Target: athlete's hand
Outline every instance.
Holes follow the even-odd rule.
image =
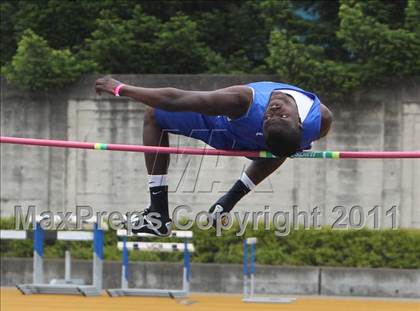
[[[114,89],[119,85],[123,83],[119,81],[114,79],[109,76],[104,76],[106,77],[99,78],[96,80],[95,85],[95,89],[97,94],[99,95],[103,92],[108,93],[112,95],[114,95]]]

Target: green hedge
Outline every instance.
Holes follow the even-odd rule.
[[[262,227],[258,230],[247,229],[246,237],[254,236],[258,238],[256,258],[257,263],[273,265],[357,267],[380,267],[413,269],[420,268],[420,230],[367,230],[332,230],[328,228],[304,230],[292,230],[288,236],[276,237],[274,230],[264,231]],[[222,237],[216,237],[214,229],[205,231],[194,228],[194,243],[196,251],[192,256],[192,261],[199,263],[242,263],[242,238],[235,235],[238,230],[237,226],[223,233]],[[59,241],[53,244],[45,246],[45,257],[62,257],[66,247],[70,247],[73,258],[90,259],[92,254],[92,243],[84,242],[65,242]],[[32,257],[32,244],[30,240],[20,241],[2,241],[0,248],[2,257]],[[130,260],[155,261],[182,261],[182,253],[153,253],[152,252],[130,252]],[[121,252],[116,249],[117,237],[115,231],[111,230],[105,232],[105,259],[110,260],[121,260]],[[1,229],[13,228],[15,220],[2,218],[0,224]]]

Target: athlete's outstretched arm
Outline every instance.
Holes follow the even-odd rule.
[[[152,107],[174,112],[179,111],[185,111],[196,112],[208,115],[224,115],[234,119],[245,114],[252,100],[252,91],[249,87],[240,85],[212,91],[189,91],[173,88],[147,88],[123,85],[118,93],[122,96],[126,96]],[[96,80],[96,91],[99,95],[103,92],[113,94],[116,87],[122,83],[110,77],[104,77]]]

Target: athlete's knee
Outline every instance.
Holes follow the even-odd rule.
[[[155,108],[151,107],[147,107],[145,108],[144,117],[144,125],[152,125],[156,124],[155,113]]]

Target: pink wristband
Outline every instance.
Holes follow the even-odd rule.
[[[113,91],[114,95],[119,97],[120,95],[119,93],[122,87],[126,85],[124,84],[119,84],[119,85],[115,87]]]

